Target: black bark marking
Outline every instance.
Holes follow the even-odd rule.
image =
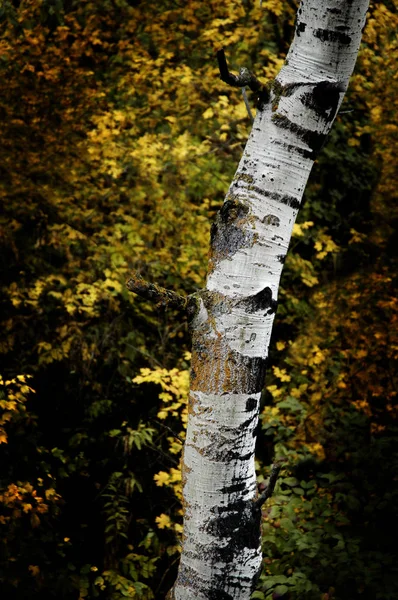
[[[246,433],[247,428],[257,419],[257,413],[247,419],[238,426],[237,429],[239,431],[243,434],[241,435],[245,435]]]
[[[176,584],[180,585],[196,592],[198,595],[202,593],[210,600],[233,600],[234,597],[224,591],[225,585],[225,576],[221,574],[221,578],[219,582],[219,586],[213,584],[213,588],[209,589],[208,581],[200,577],[196,569],[193,568],[181,561],[178,572],[178,576]],[[203,549],[202,549],[203,553],[208,551]]]
[[[246,402],[246,411],[249,412],[253,411],[256,407],[257,409],[258,402],[256,398],[249,398]]]
[[[206,529],[211,535],[222,538],[230,538],[231,541],[224,547],[215,549],[215,553],[218,559],[228,563],[233,557],[241,553],[244,548],[248,548],[257,549],[260,544],[260,530],[261,512],[252,501],[247,501],[239,500],[224,507],[217,507],[213,509],[214,517],[210,519]]]
[[[198,595],[203,594],[210,600],[231,600],[235,597],[225,592],[226,585],[230,588],[240,588],[243,584],[247,584],[253,592],[261,571],[261,567],[255,577],[242,577],[238,582],[229,567],[237,557],[241,556],[243,549],[248,548],[258,551],[260,547],[260,534],[261,512],[252,500],[246,501],[241,500],[230,504],[225,507],[216,507],[211,510],[214,516],[205,528],[213,536],[229,540],[227,544],[222,546],[219,544],[210,549],[199,545],[196,552],[191,554],[191,558],[197,556],[201,559],[205,559],[209,565],[218,562],[224,564],[225,568],[218,574],[213,576],[210,590],[208,580],[203,578],[193,569],[182,560],[180,565],[177,582],[181,585],[195,591]]]
[[[201,453],[203,456],[207,456],[219,462],[222,462],[227,464],[233,461],[237,463],[249,461],[253,457],[255,453],[254,449],[246,454],[244,455],[240,454],[239,451],[232,451],[227,448],[221,448],[218,450],[213,449],[217,441],[219,445],[220,443],[219,437],[213,444],[207,448],[206,447],[201,449]],[[239,443],[241,437],[242,439],[244,435],[239,435],[235,443]],[[227,440],[224,444],[229,445],[231,441]]]
[[[271,225],[277,227],[279,227],[280,223],[280,219],[276,216],[271,214],[267,214],[269,215],[264,216],[262,220],[261,220],[263,224]]]
[[[300,201],[296,197],[285,194],[283,195],[279,193],[275,192],[270,192],[262,189],[256,186],[250,186],[249,189],[261,195],[272,199],[278,202],[286,205],[294,209],[300,209]]]
[[[204,590],[209,600],[233,600],[233,596],[232,596],[223,590],[213,588],[209,590],[208,591],[206,587]]]
[[[220,462],[228,463],[232,461],[243,462],[251,459],[255,452],[254,448],[245,454],[242,454],[243,443],[249,431],[257,429],[257,422],[258,416],[256,411],[253,415],[236,427],[230,427],[220,426],[217,433],[208,434],[209,444],[201,449],[202,456],[209,456]]]
[[[351,43],[352,39],[349,35],[340,31],[336,31],[327,29],[322,29],[321,28],[313,30],[313,35],[325,43],[327,41],[336,42],[347,45]]]
[[[270,95],[269,90],[265,85],[260,91],[257,100],[257,109],[261,111],[268,103],[270,99]]]
[[[249,313],[253,313],[257,312],[264,311],[264,315],[269,315],[275,313],[277,308],[277,301],[273,300],[272,295],[272,290],[268,287],[266,287],[262,290],[254,295],[239,301],[236,306],[244,306],[245,312]]]
[[[274,140],[273,144],[282,146],[287,150],[295,152],[299,154],[305,158],[313,161],[316,157],[316,153],[311,150],[309,150],[296,146],[298,145],[289,144],[286,142],[278,140]],[[293,207],[297,209],[300,207],[300,206],[296,207]]]
[[[255,453],[255,452],[254,448],[253,451],[246,453],[248,454],[242,455],[240,455],[233,457],[237,460],[235,461],[239,461],[243,462],[247,461],[253,457]]]
[[[330,114],[327,120],[332,121],[336,113],[340,97],[340,93],[344,91],[344,88],[340,82],[334,82],[324,81],[317,84],[314,88],[313,93],[313,97],[318,109],[323,113],[330,110]]]
[[[311,158],[315,158],[319,151],[322,147],[326,138],[325,133],[319,133],[303,127],[291,121],[285,116],[277,114],[273,114],[272,121],[282,127],[297,134],[297,136],[305,142],[313,152]]]
[[[297,24],[296,32],[298,37],[305,31],[306,27],[306,23],[305,22],[301,22]]]
[[[245,490],[247,486],[245,481],[241,481],[241,482],[233,484],[229,486],[226,486],[221,489],[222,493],[231,494],[237,492],[241,492]]]
[[[344,92],[344,87],[341,82],[326,81],[322,81],[315,85],[312,91],[304,94],[301,100],[304,106],[306,106],[314,110],[328,123],[332,122],[337,112],[340,97],[340,93]]]

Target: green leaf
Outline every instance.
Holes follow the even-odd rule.
[[[288,531],[291,531],[295,529],[295,527],[291,520],[291,519],[285,517],[280,520],[280,524],[282,528]]]
[[[298,480],[294,477],[287,477],[280,481],[283,483],[289,486],[293,487],[298,485],[299,484]]]
[[[286,409],[289,412],[302,412],[304,409],[303,405],[295,398],[289,395],[286,399],[281,401],[277,403],[277,407],[282,409]]]
[[[121,434],[121,430],[117,429],[112,429],[114,430],[109,431],[109,436],[111,437],[115,437]]]
[[[289,590],[289,588],[285,585],[279,585],[275,588],[274,592],[275,592],[278,594],[282,595],[286,594]]]

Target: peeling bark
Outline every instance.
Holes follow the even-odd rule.
[[[261,569],[262,558],[260,540],[261,502],[258,501],[254,457],[260,395],[264,382],[266,360],[277,303],[279,282],[293,227],[313,163],[323,144],[338,111],[355,64],[369,0],[303,0],[298,10],[295,36],[284,65],[276,78],[260,96],[257,112],[249,139],[224,203],[211,230],[211,250],[206,290],[199,293],[191,325],[193,341],[191,386],[188,426],[183,458],[184,527],[182,555],[177,580],[168,597],[178,600],[246,600],[250,598]]]

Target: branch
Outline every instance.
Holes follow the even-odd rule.
[[[146,299],[165,307],[172,307],[184,311],[187,309],[188,298],[180,295],[172,291],[146,281],[137,273],[133,273],[131,278],[125,283],[128,290],[137,294]]]
[[[230,85],[236,87],[243,87],[248,86],[253,92],[259,92],[263,87],[261,83],[252,72],[245,68],[240,69],[239,75],[235,75],[229,72],[224,50],[220,49],[217,53],[217,57],[221,80]]]
[[[138,273],[132,273],[131,278],[125,283],[128,290],[140,296],[145,299],[155,303],[159,306],[167,308],[168,307],[187,313],[188,318],[192,318],[196,312],[198,304],[197,293],[191,294],[187,296],[182,296],[173,291],[148,282],[141,277]]]
[[[261,508],[261,507],[266,501],[266,500],[272,496],[277,480],[280,471],[283,465],[283,461],[278,461],[273,464],[271,468],[271,472],[266,488],[254,503],[257,508]]]

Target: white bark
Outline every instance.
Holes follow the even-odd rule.
[[[261,97],[250,137],[222,208],[212,229],[212,249],[206,290],[202,292],[192,324],[193,346],[190,409],[183,465],[184,519],[183,549],[178,577],[170,597],[179,600],[249,600],[261,567],[260,510],[254,503],[257,496],[254,463],[255,434],[258,417],[259,398],[264,382],[265,367],[276,305],[280,277],[292,230],[311,168],[338,110],[355,64],[369,0],[303,0],[298,11],[295,36],[284,66],[271,86],[270,97]]]

